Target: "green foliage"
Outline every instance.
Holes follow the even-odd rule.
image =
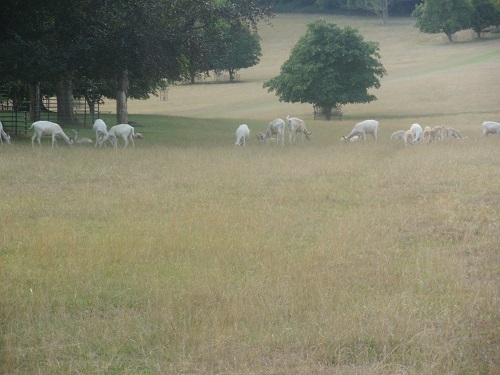
[[[187,45],[183,49],[184,70],[181,76],[182,80],[189,80],[194,83],[196,77],[208,76],[210,71],[228,71],[232,82],[236,71],[255,65],[260,61],[261,52],[260,41],[258,34],[252,31],[248,24],[240,22],[228,22],[220,20],[206,24],[203,28],[192,30],[191,38],[194,42]]]
[[[229,71],[230,79],[233,82],[235,73],[240,69],[250,67],[256,65],[260,60],[261,53],[260,38],[257,33],[252,33],[246,25],[239,23],[228,25],[222,30],[220,37],[220,45],[224,46],[220,52],[212,56],[213,68],[217,71]]]
[[[357,30],[350,27],[342,28],[333,23],[327,24],[323,19],[308,25],[308,29],[305,35],[301,37],[291,52],[289,59],[283,64],[279,75],[264,83],[268,91],[276,91],[280,101],[291,102],[310,103],[323,108],[328,115],[333,107],[350,103],[369,103],[377,98],[372,94],[368,93],[368,88],[380,88],[379,77],[385,76],[386,72],[380,61],[378,44],[373,42],[365,42]]]
[[[495,22],[492,24],[497,27],[500,25],[500,0],[494,0],[495,8]]]
[[[452,41],[452,35],[456,32],[471,27],[471,21],[472,7],[469,0],[426,0],[416,7],[412,15],[417,18],[415,26],[419,28],[421,32],[428,33],[445,33],[449,41]]]
[[[473,30],[477,33],[478,38],[480,38],[481,31],[485,28],[492,25],[496,25],[498,21],[498,9],[493,0],[471,0],[472,7],[471,26]]]
[[[189,50],[197,51],[199,60],[207,57],[203,44],[210,43],[211,38],[197,38],[197,30],[205,30],[208,34],[215,28],[211,27],[221,21],[232,23],[241,22],[255,26],[259,19],[269,14],[267,9],[260,7],[257,0],[226,1],[210,0],[181,0],[177,1],[161,0],[127,0],[113,1],[91,0],[82,1],[52,0],[43,1],[27,0],[21,4],[18,0],[5,0],[0,3],[0,48],[2,55],[0,62],[0,82],[15,81],[26,83],[84,80],[99,81],[114,81],[126,71],[132,88],[128,93],[135,92],[140,98],[153,93],[168,80],[172,81],[180,78],[185,69],[185,52]]]
[[[32,83],[42,81],[51,82],[62,76],[65,78],[75,73],[78,63],[75,57],[84,52],[81,44],[82,40],[77,30],[85,27],[82,15],[87,9],[84,3],[75,3],[69,12],[67,1],[55,0],[40,2],[30,0],[23,2],[12,0],[1,1],[0,10],[0,47],[2,54],[0,73],[2,80],[9,79],[21,79],[26,82]]]

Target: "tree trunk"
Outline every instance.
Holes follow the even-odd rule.
[[[330,120],[332,116],[332,106],[326,106],[322,108],[323,111],[325,116],[325,120]]]
[[[96,114],[95,113],[95,97],[92,93],[92,95],[84,95],[85,100],[89,109],[89,113],[92,115]]]
[[[124,70],[121,75],[117,78],[116,87],[116,100],[117,120],[117,124],[128,124],[127,100],[129,84],[128,71]]]
[[[56,85],[57,107],[57,122],[60,124],[72,125],[75,121],[75,116],[73,108],[73,88],[70,82],[63,81],[59,81]]]
[[[381,22],[384,27],[387,24],[389,16],[388,11],[388,10],[386,7],[382,12]]]

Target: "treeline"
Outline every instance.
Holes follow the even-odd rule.
[[[311,12],[334,13],[366,14],[371,13],[361,4],[366,2],[358,0],[261,0],[262,5],[272,5],[273,12]],[[387,3],[390,15],[395,16],[410,16],[412,12],[418,4],[422,3],[423,0],[380,0],[381,4]]]
[[[23,101],[30,101],[30,117],[37,120],[39,97],[57,96],[57,121],[64,124],[73,124],[76,120],[72,105],[74,97],[85,98],[91,108],[102,96],[116,99],[117,123],[127,123],[127,98],[144,98],[165,88],[169,83],[190,79],[210,71],[227,71],[232,79],[237,70],[257,64],[260,56],[260,41],[255,31],[259,20],[272,17],[268,7],[258,5],[259,0],[115,0],[111,1],[95,0],[76,1],[60,0],[0,0],[0,99],[11,100],[15,107]]]

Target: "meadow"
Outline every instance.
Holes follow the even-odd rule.
[[[383,63],[388,72],[373,104],[345,106],[343,121],[313,121],[311,105],[282,103],[262,88],[262,82],[274,75],[314,15],[278,15],[271,26],[261,25],[263,56],[260,65],[240,72],[242,80],[234,84],[175,85],[170,88],[168,100],[131,101],[130,119],[144,136],[132,149],[59,144],[54,150],[47,139],[32,151],[29,136],[15,138],[12,145],[0,147],[0,373],[13,374],[498,374],[500,370],[500,136],[480,138],[482,121],[500,121],[500,38],[494,34],[476,42],[465,32],[456,43],[444,43],[441,36],[420,34],[409,19],[395,19],[386,27],[379,27],[376,19],[322,16],[329,21],[357,26],[366,39],[380,42]],[[314,139],[282,147],[259,144],[255,136],[271,119],[289,114],[304,118]],[[406,147],[388,139],[393,130],[407,129],[414,121],[424,126],[444,125],[456,127],[469,138]],[[376,118],[381,124],[378,142],[345,144],[338,141],[361,119]],[[247,148],[233,146],[234,130],[244,121],[253,131]],[[79,136],[93,136],[89,128],[81,128]],[[104,117],[109,127],[113,124],[113,115]]]

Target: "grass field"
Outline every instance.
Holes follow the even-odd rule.
[[[455,44],[443,43],[441,36],[419,34],[410,20],[396,19],[385,29],[372,18],[324,18],[358,26],[367,39],[379,41],[384,64],[389,73],[376,93],[379,100],[368,105],[346,105],[344,122],[312,121],[310,105],[280,103],[262,88],[262,82],[274,75],[313,15],[279,15],[271,28],[262,25],[263,64],[241,73],[242,81],[233,85],[203,84],[171,87],[168,101],[130,102],[130,118],[145,137],[131,149],[96,149],[92,146],[68,146],[63,142],[53,151],[48,140],[33,150],[26,136],[0,148],[0,374],[500,374],[500,136],[480,137],[483,120],[499,121],[500,39],[493,35],[482,41],[468,40],[468,33]],[[314,140],[281,147],[258,144],[254,135],[275,117],[286,117],[287,113],[305,118]],[[414,122],[429,126],[442,124],[460,129],[468,138],[462,142],[449,139],[437,144],[420,144],[406,148],[388,139],[393,131],[407,128]],[[377,118],[381,124],[379,142],[341,144],[338,139],[363,118]],[[234,130],[241,122],[247,122],[254,133],[246,149],[233,147]],[[80,130],[80,136],[93,136],[89,128]]]

